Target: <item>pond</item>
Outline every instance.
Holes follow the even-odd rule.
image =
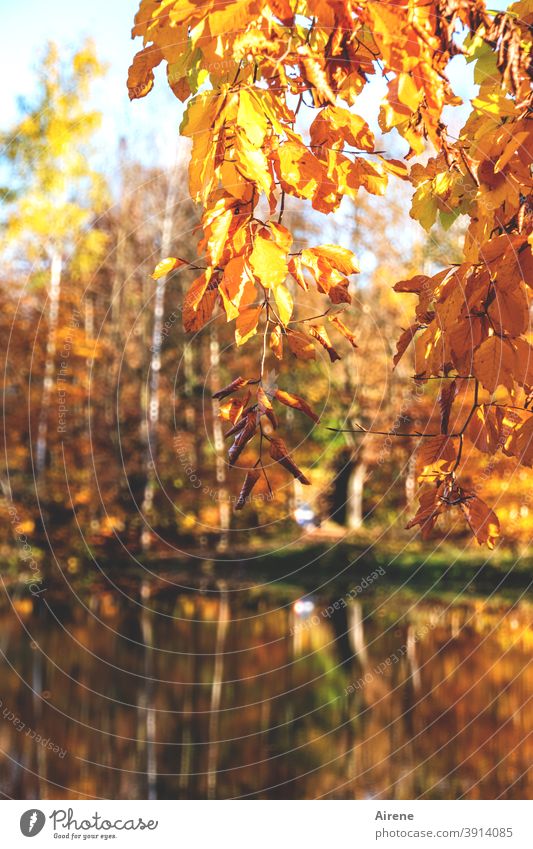
[[[386,578],[373,571],[364,588],[354,578],[338,589],[309,593],[295,583],[256,584],[216,573],[202,577],[194,565],[178,575],[103,577],[50,587],[37,598],[22,589],[5,591],[0,612],[0,791],[4,798],[205,798],[362,799],[532,798],[533,741],[527,732],[533,725],[531,651],[533,640],[531,599],[517,593],[515,599],[385,586]]]

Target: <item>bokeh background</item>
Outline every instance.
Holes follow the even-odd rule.
[[[128,38],[136,3],[93,1],[82,13],[64,0],[3,7],[5,77],[2,114],[0,311],[3,421],[0,637],[0,793],[7,798],[317,798],[522,798],[531,792],[531,563],[529,545],[533,523],[530,474],[471,448],[468,468],[502,521],[503,543],[492,553],[481,548],[452,516],[425,546],[405,525],[413,514],[417,485],[416,440],[336,433],[324,427],[404,431],[438,423],[437,386],[415,384],[409,356],[393,371],[395,340],[410,321],[410,296],[394,294],[391,284],[416,272],[433,273],[461,256],[462,222],[427,233],[409,217],[410,190],[397,184],[385,199],[361,195],[329,222],[300,203],[286,209],[300,245],[335,241],[353,248],[361,260],[349,317],[359,348],[346,347],[338,364],[320,358],[305,369],[272,363],[272,380],[288,391],[302,391],[323,419],[319,427],[287,408],[284,425],[314,486],[303,488],[278,467],[268,470],[276,497],[262,491],[241,514],[232,511],[242,477],[227,467],[223,428],[211,394],[234,377],[237,355],[242,373],[255,369],[258,341],[236,352],[232,329],[219,314],[193,339],[181,327],[181,303],[195,272],[181,268],[158,287],[149,275],[163,256],[196,257],[199,211],[187,197],[187,144],[177,136],[182,109],[159,73],[149,98],[129,103],[125,81],[135,46]],[[468,101],[476,92],[471,69],[457,56],[449,72],[456,92]],[[382,82],[376,77],[360,106],[375,131]],[[401,154],[403,142],[392,133],[382,140],[386,152]],[[469,105],[452,109],[447,119],[461,127]]]

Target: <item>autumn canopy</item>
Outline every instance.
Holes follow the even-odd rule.
[[[533,2],[522,0],[503,13],[488,12],[482,0],[306,0],[210,0],[201,4],[182,0],[142,0],[132,33],[145,42],[128,72],[130,98],[144,97],[154,85],[154,68],[164,62],[171,90],[186,106],[180,132],[192,142],[189,176],[191,197],[203,206],[197,277],[183,303],[184,327],[192,333],[202,330],[218,305],[234,325],[237,347],[259,334],[257,373],[237,378],[217,395],[233,441],[228,462],[240,462],[248,470],[237,507],[241,507],[264,471],[263,450],[304,484],[310,483],[277,433],[276,405],[287,405],[316,421],[317,416],[304,399],[267,384],[266,360],[288,356],[304,361],[323,355],[333,363],[340,357],[334,346],[343,336],[355,350],[358,343],[349,329],[350,275],[358,273],[357,256],[345,247],[320,243],[295,251],[292,234],[283,223],[287,196],[301,199],[321,214],[335,213],[345,195],[355,200],[360,191],[385,196],[389,181],[410,180],[414,190],[411,215],[428,230],[438,220],[447,227],[461,214],[469,219],[462,262],[429,277],[423,274],[396,283],[395,291],[417,296],[412,324],[398,340],[394,366],[411,344],[414,348],[414,380],[440,382],[441,433],[426,429],[420,441],[421,482],[420,507],[412,522],[429,535],[439,515],[453,508],[461,510],[479,542],[492,546],[499,534],[498,518],[474,488],[462,486],[461,471],[465,440],[490,456],[499,450],[527,467],[533,464],[533,418],[528,410],[533,397],[533,351],[528,340],[530,300],[533,283],[531,180],[531,103]],[[384,136],[393,130],[404,139],[405,156],[395,160],[384,155],[365,119],[358,112],[358,97],[377,75],[386,81],[386,95],[380,108],[379,127]],[[474,80],[479,87],[459,136],[447,126],[447,108],[460,103],[446,78],[449,61],[459,53],[474,65]],[[312,287],[328,300],[320,318],[295,310],[295,292],[301,305]],[[185,261],[171,257],[158,264],[153,278],[162,278]]]

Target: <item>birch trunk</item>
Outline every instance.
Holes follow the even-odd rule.
[[[145,467],[145,485],[142,509],[145,524],[142,535],[142,544],[144,551],[150,547],[151,537],[149,527],[152,515],[155,490],[155,463],[157,451],[157,433],[160,415],[159,393],[161,362],[162,335],[167,277],[166,274],[157,281],[154,303],[153,325],[148,398]],[[171,250],[173,214],[176,203],[180,170],[176,161],[169,176],[162,227],[160,260],[166,258]]]
[[[346,522],[348,528],[355,530],[361,528],[363,523],[363,502],[364,484],[366,476],[367,467],[365,462],[359,462],[353,469],[348,480],[347,489]]]

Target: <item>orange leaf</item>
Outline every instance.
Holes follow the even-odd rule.
[[[299,331],[288,330],[286,337],[290,350],[298,359],[309,360],[314,360],[316,356],[316,353],[313,345],[308,335]]]
[[[277,359],[282,359],[283,355],[283,340],[282,333],[280,325],[276,325],[276,327],[272,331],[270,335],[269,345],[272,351]]]
[[[516,360],[515,351],[510,342],[494,335],[485,340],[474,353],[473,364],[473,373],[490,393],[494,392],[498,385],[504,385],[510,392],[513,387],[513,378]]]
[[[341,358],[331,344],[328,334],[324,327],[320,325],[321,326],[310,326],[309,331],[312,336],[324,347],[328,354],[331,362],[334,362],[341,359]]]
[[[275,391],[275,399],[286,406],[296,409],[302,412],[315,422],[319,422],[319,418],[305,400],[298,396],[279,389]]]
[[[330,315],[328,319],[337,329],[350,343],[355,350],[358,346],[355,341],[355,336],[349,329],[341,320],[338,316]]]
[[[257,307],[247,307],[238,314],[236,321],[235,337],[237,346],[241,346],[247,342],[252,336],[256,334],[260,315],[262,310],[261,306]]]

